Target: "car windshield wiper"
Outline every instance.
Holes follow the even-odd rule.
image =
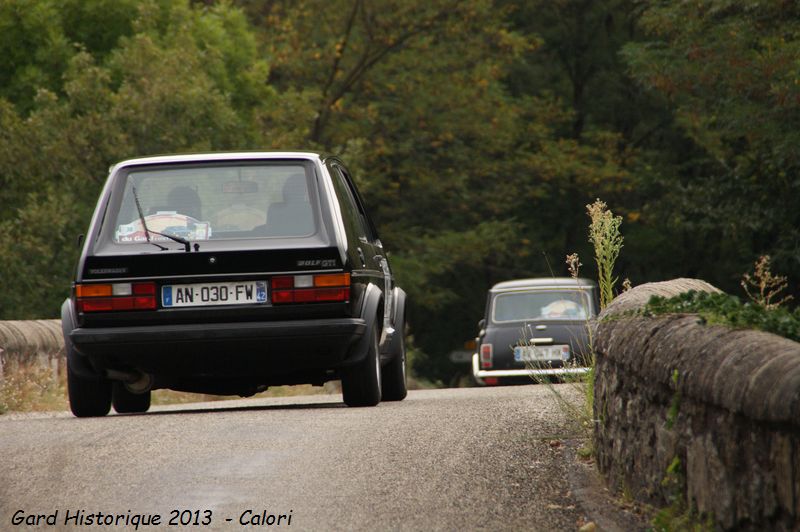
[[[136,190],[136,186],[132,186],[132,191],[139,216],[141,222],[144,230],[147,242],[156,246],[163,250],[168,250],[170,249],[150,240],[150,235],[151,233],[165,237],[182,244],[185,246],[185,251],[190,253],[190,241],[184,238],[166,233],[149,230],[147,226]]]

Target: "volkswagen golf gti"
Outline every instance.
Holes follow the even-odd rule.
[[[348,170],[337,157],[311,152],[251,152],[161,156],[126,160],[112,167],[84,240],[70,296],[60,310],[67,354],[68,392],[72,412],[79,417],[107,415],[112,405],[117,413],[145,412],[150,406],[151,390],[162,388],[212,394],[249,396],[273,386],[341,380],[344,403],[350,406],[374,406],[382,400],[397,401],[406,397],[405,292],[395,284],[387,254]]]

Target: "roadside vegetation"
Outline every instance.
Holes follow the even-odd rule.
[[[536,383],[547,385],[560,406],[571,419],[577,422],[581,429],[585,443],[579,451],[579,455],[584,458],[590,458],[594,452],[593,444],[595,420],[593,402],[594,396],[595,356],[593,345],[593,331],[592,318],[588,318],[585,325],[588,339],[587,351],[581,358],[588,360],[588,373],[582,374],[560,376],[558,380],[570,386],[570,390],[566,393],[553,385],[550,377],[531,374]],[[598,275],[598,289],[600,296],[600,310],[604,309],[614,297],[614,289],[617,279],[614,275],[614,268],[623,244],[624,239],[620,231],[623,218],[614,215],[605,202],[597,198],[593,203],[586,205],[586,212],[590,220],[588,228],[588,241],[592,244]],[[570,276],[579,281],[581,264],[578,253],[573,253],[566,256],[566,266]]]
[[[4,368],[3,376],[0,380],[0,414],[15,411],[21,412],[66,410],[68,407],[66,399],[66,376],[64,371],[37,364],[26,364],[11,368]]]
[[[700,515],[692,508],[687,505],[684,489],[686,485],[684,467],[679,458],[675,457],[667,468],[662,484],[668,491],[668,506],[658,509],[649,509],[653,516],[651,523],[655,532],[710,532],[717,530],[712,515]]]
[[[744,274],[740,283],[748,300],[743,300],[731,294],[689,291],[670,298],[655,296],[641,309],[628,312],[627,316],[646,316],[651,317],[672,314],[694,314],[699,316],[705,324],[720,325],[736,329],[755,329],[779,335],[795,341],[800,341],[800,307],[790,310],[787,305],[794,297],[785,293],[788,283],[787,277],[773,274],[771,270],[769,256],[760,256],[754,265],[753,271]],[[652,525],[654,530],[666,532],[690,530],[696,532],[712,531],[717,528],[713,515],[701,514],[687,502],[685,471],[685,465],[676,455],[666,470],[661,484],[667,491],[667,506],[660,508],[649,508],[648,513],[652,514]],[[678,382],[681,376],[675,369],[672,376],[674,393],[665,421],[665,428],[671,430],[678,416],[682,399]]]
[[[69,409],[66,384],[66,375],[63,369],[55,369],[35,364],[21,366],[6,369],[0,382],[0,415],[11,412],[65,411]],[[309,395],[341,394],[340,381],[330,381],[323,386],[301,385],[272,387],[254,396],[258,398]],[[235,396],[224,396],[183,392],[164,389],[152,391],[152,405],[181,404],[239,399]],[[409,375],[408,389],[436,388],[435,384]]]
[[[710,293],[691,291],[671,298],[653,297],[643,309],[639,310],[637,314],[648,316],[686,313],[697,314],[707,323],[713,325],[723,325],[733,328],[763,330],[796,341],[800,341],[800,306],[790,310],[787,305],[792,299],[792,295],[783,295],[788,283],[786,277],[773,274],[770,267],[770,257],[762,256],[756,261],[753,272],[744,274],[741,284],[750,301],[743,301],[738,297],[724,293]]]
[[[722,325],[739,329],[756,329],[772,333],[796,341],[800,341],[800,307],[792,311],[784,307],[768,308],[753,302],[745,302],[735,296],[723,293],[708,293],[691,291],[671,298],[653,297],[644,308],[636,312],[641,315],[652,316],[667,314],[698,314],[704,322],[713,325]]]
[[[586,206],[591,222],[589,226],[589,241],[593,247],[595,260],[597,267],[598,284],[600,296],[600,310],[602,311],[615,298],[614,290],[617,280],[613,272],[616,261],[623,246],[623,238],[620,232],[620,227],[622,223],[622,217],[614,215],[608,208],[606,203],[598,199],[593,203]],[[577,279],[577,269],[574,274]],[[569,255],[566,261],[570,261]]]
[[[66,376],[64,371],[55,371],[50,368],[37,365],[30,365],[5,372],[0,383],[0,413],[21,412],[67,411],[69,408],[66,385]],[[152,395],[152,405],[180,404],[230,400],[238,397],[181,392],[170,390],[153,390]],[[278,386],[256,395],[255,398],[293,396],[300,395],[337,394],[341,393],[338,380],[321,387],[308,385],[286,386]]]

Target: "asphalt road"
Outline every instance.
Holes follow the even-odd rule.
[[[336,395],[241,400],[154,408],[149,414],[76,420],[67,413],[0,415],[0,530],[135,530],[171,530],[241,530],[245,521],[253,529],[274,529],[280,517],[281,530],[574,530],[591,518],[570,484],[570,470],[575,461],[565,442],[577,434],[547,387],[532,386],[414,391],[401,403],[383,403],[374,408],[346,408]],[[39,526],[14,525],[14,516],[33,520],[37,514],[52,516],[57,510],[54,527],[40,519]],[[119,526],[87,524],[89,514],[106,524],[111,515]],[[169,526],[169,520],[191,522],[186,526]],[[161,517],[158,525],[143,526],[155,516]],[[83,527],[73,517],[83,515]],[[64,526],[68,510],[72,519]]]

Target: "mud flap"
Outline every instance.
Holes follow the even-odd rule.
[[[104,377],[97,372],[91,364],[87,357],[77,352],[69,336],[76,327],[71,301],[68,297],[61,306],[61,324],[65,347],[66,355],[70,369],[76,375],[84,379],[90,379],[99,380]]]
[[[374,327],[382,327],[382,323],[377,320],[378,312],[382,303],[382,291],[376,286],[370,283],[365,292],[361,315],[365,322],[366,328],[363,336],[353,344],[346,359],[341,366],[346,366],[354,364],[362,360],[367,354],[372,331]],[[380,330],[378,336],[380,339]]]
[[[383,361],[389,359],[401,349],[401,340],[402,336],[405,332],[405,315],[406,293],[399,287],[393,288],[393,303],[391,327],[395,330],[393,333],[381,347],[381,353]]]

